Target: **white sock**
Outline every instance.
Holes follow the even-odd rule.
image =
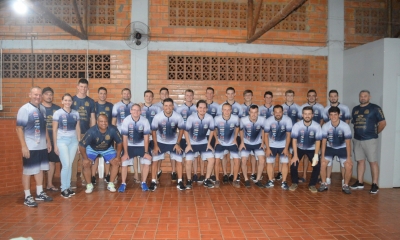
[[[156,179],[152,179],[152,182],[156,182]]]
[[[182,181],[182,179],[178,179],[178,183]]]
[[[25,199],[26,198],[31,195],[29,188],[28,190],[24,190],[25,195]]]
[[[37,195],[40,195],[41,192],[43,192],[43,188],[41,184],[40,186],[36,186],[37,190]]]

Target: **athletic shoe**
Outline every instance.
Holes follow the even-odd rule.
[[[351,193],[350,189],[348,185],[344,185],[342,188],[342,192],[344,192],[346,194],[351,194]]]
[[[61,196],[65,198],[70,198],[71,197],[68,191],[68,189],[65,189],[65,190],[61,192]]]
[[[231,175],[233,174],[229,175],[229,181],[232,182],[233,182],[233,175]]]
[[[172,182],[176,182],[177,180],[177,173],[176,172],[172,172],[171,175],[171,180]]]
[[[192,180],[187,180],[186,189],[190,189],[188,190],[192,189],[192,182],[193,184]]]
[[[149,189],[146,183],[144,182],[142,182],[141,185],[142,191],[149,191]]]
[[[291,191],[295,191],[297,189],[298,185],[299,184],[293,183],[292,184],[289,189]]]
[[[38,205],[34,200],[32,196],[30,195],[26,197],[24,201],[24,205],[28,206],[29,207],[37,207]]]
[[[245,187],[250,188],[251,187],[250,180],[246,180],[245,183]]]
[[[94,176],[91,177],[91,182],[92,184],[96,184],[96,177]]]
[[[91,184],[87,184],[86,187],[85,193],[89,194],[93,192],[93,187],[94,189],[93,184],[89,183]]]
[[[193,178],[193,182],[197,182],[198,181],[198,177],[197,174],[194,174],[192,180]]]
[[[35,200],[40,201],[48,202],[53,201],[53,198],[49,197],[43,190],[39,195],[36,196]]]
[[[216,176],[215,175],[211,175],[210,178],[214,183],[216,180]]]
[[[238,173],[237,178],[238,181],[240,181],[240,173]]]
[[[115,186],[113,182],[109,182],[111,183],[108,183],[107,187],[107,191],[108,190],[111,192],[116,192]]]
[[[326,190],[328,190],[328,188],[327,183],[321,183],[320,187],[318,188],[318,192],[322,192]]]
[[[281,188],[284,190],[289,190],[289,187],[286,181],[284,181],[283,183],[282,181]]]
[[[379,189],[378,185],[375,183],[374,182],[371,186],[370,194],[371,192],[371,194],[375,194],[378,193]]]
[[[108,183],[110,182],[110,176],[108,173],[107,175],[104,179],[105,182]]]
[[[205,179],[204,175],[201,175],[197,181],[199,183],[201,183],[205,181]]]
[[[342,188],[344,185],[344,179],[342,179]]]
[[[74,196],[75,194],[75,192],[69,189],[67,189],[70,196]]]
[[[265,185],[266,188],[270,188],[274,187],[274,182],[271,180],[269,180]]]
[[[210,188],[214,188],[214,185],[210,179],[206,179],[208,180],[203,181],[203,186],[206,187]]]
[[[279,181],[282,180],[282,173],[280,172],[278,172],[275,178],[275,179]]]
[[[152,181],[149,188],[150,191],[155,191],[157,188],[156,182],[154,182]]]
[[[265,188],[261,181],[257,181],[256,183],[255,181],[255,185],[259,187],[260,188]]]
[[[313,193],[317,193],[318,191],[316,187],[314,186],[309,186],[309,190]]]
[[[224,175],[223,178],[223,183],[228,183],[229,182],[229,178],[228,175]]]
[[[363,189],[364,187],[364,183],[359,183],[358,179],[354,184],[349,187],[352,189]]]
[[[177,185],[177,188],[180,190],[185,190],[186,188],[183,182],[184,181],[180,181]]]
[[[240,181],[237,180],[232,182],[234,183],[233,184],[232,183],[233,187],[238,188],[240,188]]]
[[[158,180],[161,176],[162,172],[161,168],[157,173],[157,178]]]
[[[331,178],[326,178],[326,182],[328,186],[329,185],[331,184]]]
[[[126,188],[126,183],[122,183],[118,189],[118,192],[122,192],[121,193],[125,192]]]
[[[252,174],[251,173],[250,178],[253,182],[256,182],[257,176],[256,174]]]
[[[214,183],[214,187],[217,188],[221,187],[220,186],[220,181],[218,180],[217,179]]]

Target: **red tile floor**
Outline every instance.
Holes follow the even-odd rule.
[[[341,192],[341,183],[339,174],[333,175],[333,184],[327,192],[313,194],[307,189],[307,184],[302,184],[295,192],[283,191],[278,184],[272,189],[260,189],[253,185],[250,189],[243,186],[239,189],[234,188],[229,184],[223,185],[218,189],[208,189],[196,184],[192,190],[180,191],[176,189],[176,185],[171,183],[169,174],[164,173],[161,179],[161,184],[155,192],[142,192],[138,184],[129,183],[126,193],[111,193],[106,190],[104,182],[98,183],[92,194],[85,194],[82,187],[78,188],[76,196],[69,199],[62,199],[58,193],[48,192],[55,200],[50,203],[39,203],[38,208],[29,208],[23,205],[23,192],[0,196],[0,240],[21,236],[37,239],[235,239],[400,239],[400,226],[398,222],[400,215],[400,189],[381,189],[377,195],[369,194],[369,185],[363,190],[353,191],[351,195],[346,195]]]

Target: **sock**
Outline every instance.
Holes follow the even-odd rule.
[[[156,182],[156,179],[152,179],[152,182]]]
[[[178,179],[178,183],[182,181],[182,179]]]
[[[145,183],[147,182],[142,182],[142,184]]]
[[[41,192],[43,192],[43,188],[41,184],[40,186],[36,186],[37,190],[37,195],[40,195]]]
[[[31,195],[29,188],[28,190],[24,190],[25,196],[25,198]]]

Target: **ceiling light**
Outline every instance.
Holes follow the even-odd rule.
[[[26,13],[27,11],[27,7],[24,1],[22,0],[16,0],[13,5],[14,10],[19,14],[21,14],[21,15]]]

